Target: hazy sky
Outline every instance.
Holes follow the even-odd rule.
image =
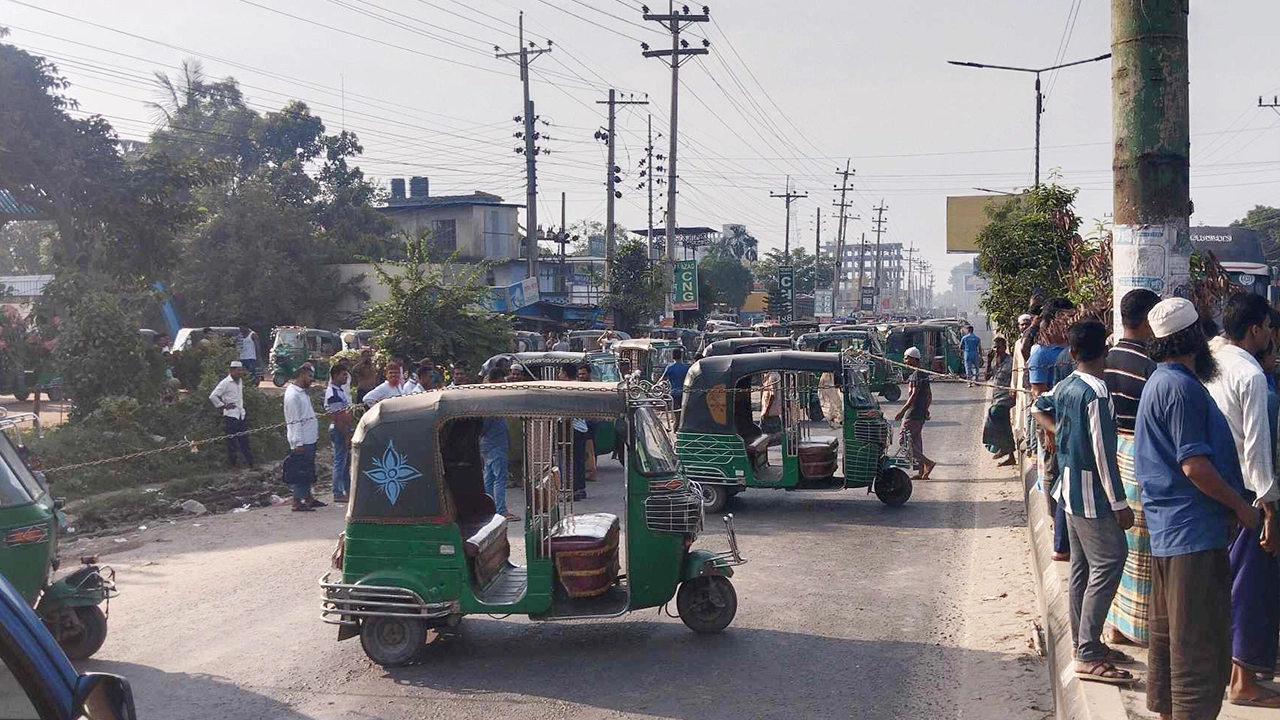
[[[536,60],[533,96],[551,154],[540,161],[540,221],[559,223],[559,192],[567,192],[569,221],[604,218],[604,147],[591,136],[605,122],[602,101],[609,86],[649,96],[659,151],[665,153],[671,75],[660,61],[641,58],[640,41],[663,47],[661,29],[641,20],[640,3],[623,0],[121,0],[95,3],[69,0],[0,0],[0,24],[12,28],[8,41],[53,58],[71,80],[83,111],[105,114],[124,137],[143,138],[155,120],[143,103],[156,98],[151,72],[176,69],[185,58],[201,58],[208,76],[236,76],[254,107],[266,110],[294,97],[309,102],[331,131],[344,126],[357,133],[366,147],[362,167],[376,179],[427,174],[433,194],[484,190],[524,202],[523,158],[513,151],[521,100],[517,69],[510,61],[493,59],[493,45],[515,50],[514,25],[521,9],[532,40],[554,40],[553,52]],[[1031,75],[949,67],[949,59],[1039,67],[1110,51],[1110,3],[1102,0],[986,0],[982,2],[815,0],[805,3],[721,0],[711,3],[712,22],[692,28],[689,41],[711,40],[711,53],[682,67],[679,223],[683,226],[745,223],[766,247],[782,246],[784,206],[768,195],[784,190],[788,173],[795,189],[811,196],[793,205],[792,242],[813,248],[815,209],[822,208],[824,240],[833,235],[835,169],[851,156],[856,174],[851,239],[870,229],[871,207],[883,199],[889,208],[887,240],[913,244],[934,264],[940,285],[961,257],[945,255],[945,197],[980,187],[1011,191],[1032,183],[1034,102]],[[1258,96],[1280,93],[1280,4],[1270,0],[1191,0],[1192,222],[1225,225],[1256,204],[1280,204],[1280,113],[1257,107]],[[1042,168],[1081,190],[1078,208],[1089,224],[1111,212],[1111,64],[1106,61],[1047,76]],[[636,188],[645,141],[646,107],[620,112],[618,161],[624,177],[617,219],[629,228],[645,227],[646,192]],[[657,225],[666,203],[659,189]]]

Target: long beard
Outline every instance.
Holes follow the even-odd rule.
[[[1195,354],[1194,361],[1194,370],[1195,374],[1201,381],[1206,383],[1212,381],[1218,376],[1219,370],[1219,366],[1210,349],[1207,343],[1200,345]]]

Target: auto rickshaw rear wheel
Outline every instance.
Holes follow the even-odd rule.
[[[275,387],[280,388],[285,386],[288,381],[288,377],[283,373],[278,372],[273,374],[272,380]]]
[[[426,625],[421,619],[408,617],[367,617],[361,621],[361,644],[368,657],[375,662],[385,667],[398,667],[411,663],[419,654],[425,645]]]
[[[899,400],[901,396],[901,390],[899,386],[895,384],[891,384],[885,386],[880,394],[889,402],[895,402]]]
[[[61,613],[71,613],[73,617],[60,618],[62,631],[59,636],[58,643],[69,658],[73,660],[81,660],[89,658],[101,648],[107,635],[107,618],[100,607],[94,605],[64,608]]]
[[[909,475],[899,467],[891,467],[885,469],[875,484],[874,491],[878,498],[885,504],[891,507],[898,507],[906,503],[912,494],[913,484]]]
[[[726,506],[730,498],[729,487],[722,485],[718,485],[707,483],[701,483],[701,488],[704,513],[709,513],[713,514],[722,511]]]
[[[727,627],[735,617],[737,608],[736,592],[728,578],[717,575],[706,575],[690,579],[680,585],[676,598],[679,617],[692,631],[702,634],[718,633]]]

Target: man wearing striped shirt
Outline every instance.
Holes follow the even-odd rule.
[[[1133,683],[1132,673],[1115,667],[1114,662],[1129,659],[1104,645],[1101,639],[1104,623],[1120,581],[1128,551],[1124,530],[1132,526],[1133,519],[1120,478],[1116,455],[1116,422],[1110,394],[1103,378],[1106,364],[1106,327],[1095,320],[1076,322],[1069,330],[1071,354],[1078,366],[1074,372],[1036,400],[1034,415],[1058,453],[1059,477],[1051,492],[1066,514],[1071,557],[1069,590],[1071,623],[1076,642],[1076,676],[1081,679],[1116,684]]]

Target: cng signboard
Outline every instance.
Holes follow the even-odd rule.
[[[794,278],[794,266],[778,266],[777,278],[779,293],[781,297],[781,306],[775,312],[779,323],[785,325],[793,321],[795,295]]]
[[[834,297],[833,290],[829,289],[817,289],[814,293],[814,313],[815,317],[829,318],[834,315]]]
[[[873,311],[875,308],[875,303],[876,291],[874,287],[862,287],[860,290],[860,310],[865,311]]]
[[[684,260],[675,262],[674,277],[674,295],[672,307],[675,310],[697,310],[699,306],[697,272],[697,260]]]

